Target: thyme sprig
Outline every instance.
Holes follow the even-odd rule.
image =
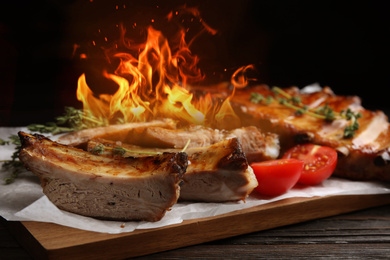
[[[104,126],[109,124],[108,120],[98,117],[94,116],[91,112],[78,109],[71,107],[65,107],[63,115],[55,118],[55,122],[51,122],[44,124],[30,124],[27,128],[31,131],[35,132],[56,134],[101,126]],[[0,145],[6,145],[15,144],[15,151],[12,155],[10,160],[4,160],[0,161],[2,169],[6,170],[11,172],[11,175],[5,179],[5,183],[8,184],[13,183],[20,173],[24,171],[25,169],[22,162],[18,159],[21,148],[20,138],[16,135],[9,136],[9,140],[0,139]]]
[[[252,92],[251,94],[251,98],[250,99],[252,103],[260,104],[261,103],[265,102],[266,106],[267,105],[271,104],[274,100],[272,96],[269,96],[265,97],[261,94],[256,92]]]
[[[130,150],[120,146],[113,147],[104,145],[105,144],[100,143],[91,149],[90,152],[97,155],[103,154],[105,150],[111,150],[113,155],[115,156],[122,157],[127,153],[125,152],[132,153],[142,154],[149,155],[159,155],[163,153],[161,152],[139,151],[135,150]],[[181,152],[185,152],[189,145],[191,140],[189,139],[184,147],[181,151]]]
[[[292,96],[280,88],[278,87],[273,87],[272,90],[276,95],[281,95],[285,98],[279,98],[279,103],[291,108],[295,109],[297,115],[307,114],[314,117],[328,121],[332,121],[336,119],[336,116],[333,110],[326,104],[322,107],[320,107],[316,109],[312,109],[307,106],[308,105],[303,104],[300,97],[296,96]]]
[[[127,153],[125,152],[142,154],[151,155],[156,155],[163,154],[160,152],[154,152],[140,151],[130,150],[120,146],[113,147],[102,145],[104,144],[98,144],[90,150],[91,153],[96,154],[103,154],[105,150],[111,150],[113,155],[118,157],[123,156]]]
[[[0,139],[0,145],[11,145],[11,144],[15,145],[15,150],[11,157],[11,160],[1,160],[2,166],[3,170],[11,172],[10,176],[4,179],[5,183],[9,184],[13,183],[20,173],[24,171],[24,167],[22,162],[18,159],[21,148],[21,143],[19,137],[16,135],[11,135],[7,141],[2,139]]]
[[[352,138],[355,134],[355,132],[359,129],[359,125],[358,120],[363,115],[360,113],[355,113],[350,109],[344,110],[340,112],[336,112],[327,104],[321,107],[314,109],[309,107],[301,102],[300,96],[293,96],[288,93],[282,89],[278,87],[273,87],[272,90],[277,98],[278,103],[291,109],[295,110],[296,115],[306,114],[323,120],[330,121],[330,122],[337,119],[344,119],[350,121],[349,125],[345,127],[344,132],[344,138]],[[275,101],[274,100],[271,95],[264,99],[264,96],[259,93],[253,92],[250,97],[251,102],[258,104],[265,103],[263,104],[268,105]]]
[[[63,115],[55,118],[57,122],[51,122],[44,124],[32,124],[28,126],[28,130],[43,133],[47,133],[56,134],[74,131],[102,126],[105,126],[109,124],[108,120],[101,117],[97,117],[93,115],[89,110],[85,111],[71,107],[65,107],[65,111]]]

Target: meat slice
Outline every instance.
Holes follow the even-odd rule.
[[[57,139],[57,142],[67,145],[83,148],[87,143],[90,139],[95,138],[116,139],[115,140],[125,141],[129,138],[131,138],[131,134],[130,134],[133,129],[139,129],[141,130],[149,127],[156,126],[167,128],[176,128],[176,122],[170,119],[164,119],[162,120],[156,120],[148,122],[128,123],[124,124],[112,125],[101,127],[86,129],[69,133],[62,136]]]
[[[19,136],[22,143],[20,158],[27,168],[39,177],[45,194],[58,208],[81,215],[104,219],[117,220],[135,220],[158,221],[163,217],[166,211],[177,202],[180,192],[179,184],[186,170],[188,162],[187,153],[166,153],[159,155],[140,158],[115,158],[92,154],[88,152],[54,142],[40,135],[30,135],[19,131]]]
[[[186,173],[183,178],[180,194],[180,200],[194,201],[217,202],[243,200],[250,194],[257,185],[257,181],[255,177],[252,169],[249,165],[241,148],[241,144],[237,138],[230,138],[206,147],[197,147],[187,148],[185,151],[188,155],[189,162]],[[118,155],[113,148],[118,147],[126,148],[127,152],[119,156],[145,156],[149,153],[164,152],[177,152],[181,149],[168,148],[164,149],[160,148],[148,148],[106,140],[95,140],[89,141],[88,148],[89,151],[99,150],[107,155],[116,156]],[[107,148],[104,149],[96,149],[99,145]]]
[[[189,140],[191,140],[190,147],[199,147],[208,146],[217,142],[221,140],[225,137],[222,131],[200,126],[191,126],[187,128],[172,129],[168,129],[163,127],[156,126],[152,126],[147,128],[142,128],[132,129],[131,134],[132,138],[126,141],[129,143],[141,146],[148,147],[173,148],[183,148]]]
[[[180,198],[181,200],[219,202],[240,200],[244,200],[253,190],[258,184],[252,169],[248,164],[246,157],[242,150],[239,140],[236,138],[230,138],[207,147],[202,147],[192,148],[187,151],[190,163],[187,172],[183,178],[183,183]]]
[[[275,159],[279,156],[280,150],[280,146],[279,139],[278,135],[273,133],[267,132],[262,132],[259,128],[252,126],[248,126],[231,130],[225,135],[236,137],[239,139],[242,146],[242,149],[246,155],[247,159],[249,163],[270,160]]]
[[[147,128],[134,128],[128,136],[132,136],[125,141],[129,143],[145,147],[176,148],[181,148],[185,147],[189,139],[191,141],[188,147],[202,147],[209,146],[228,138],[237,137],[240,141],[243,150],[249,162],[269,160],[277,158],[279,154],[279,140],[277,134],[262,132],[257,128],[253,126],[240,128],[229,131],[208,128],[201,126],[192,126],[187,128],[171,129],[156,126],[152,126]]]
[[[352,138],[344,138],[344,129],[350,122],[344,119],[337,119],[331,122],[305,114],[297,115],[295,110],[287,107],[277,102],[270,104],[256,104],[251,102],[251,93],[255,92],[267,96],[276,96],[267,86],[262,85],[237,91],[231,101],[236,112],[240,117],[244,125],[255,125],[263,131],[270,131],[279,135],[281,144],[281,154],[297,143],[308,142],[332,147],[339,151],[339,160],[334,175],[357,180],[377,180],[390,181],[390,127],[387,116],[381,111],[370,111],[362,108],[360,98],[353,96],[348,97],[335,95],[331,89],[326,87],[320,91],[312,93],[302,93],[298,88],[292,87],[283,90],[292,96],[299,97],[302,103],[311,108],[315,109],[326,105],[337,112],[348,110],[361,113],[362,117],[358,119],[359,127]]]

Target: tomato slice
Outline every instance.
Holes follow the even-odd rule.
[[[252,163],[251,166],[258,181],[258,185],[255,189],[260,193],[266,195],[275,196],[280,195],[286,192],[294,186],[297,182],[301,175],[304,163],[303,161],[295,159],[281,159],[269,161]]]
[[[324,180],[330,177],[334,170],[336,166],[337,162],[337,152],[333,149],[329,147],[311,144],[304,144],[302,145],[298,145],[292,148],[285,153],[283,157],[284,159],[291,158],[302,160],[305,162],[301,176],[297,183],[309,185],[313,185],[321,183]]]

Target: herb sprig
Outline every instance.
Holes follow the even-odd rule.
[[[15,150],[11,157],[11,160],[1,160],[2,166],[3,170],[11,172],[10,176],[4,179],[5,183],[9,184],[13,183],[20,173],[24,171],[23,163],[18,159],[21,148],[21,143],[19,137],[16,135],[11,135],[8,141],[1,139],[0,140],[0,145],[11,145],[11,144],[15,145]]]
[[[27,127],[30,131],[35,132],[56,134],[74,131],[108,125],[110,123],[106,119],[94,116],[91,112],[85,111],[71,107],[65,107],[63,115],[55,118],[56,122],[51,122],[44,124],[31,124]],[[22,162],[18,160],[19,155],[21,148],[20,138],[16,135],[9,136],[9,140],[0,139],[0,145],[6,145],[15,144],[15,151],[12,156],[10,160],[4,160],[0,161],[2,169],[6,170],[11,172],[11,176],[5,179],[5,183],[8,184],[13,183],[20,173],[24,171],[25,169]]]
[[[113,155],[116,156],[123,156],[127,153],[125,152],[142,154],[151,155],[156,155],[163,154],[160,152],[154,152],[138,151],[130,150],[123,147],[119,146],[114,147],[106,146],[100,143],[100,144],[97,145],[90,150],[91,153],[99,155],[104,153],[105,150],[111,150]]]
[[[108,120],[103,118],[94,116],[91,112],[78,109],[71,107],[65,107],[65,111],[63,115],[56,118],[56,122],[50,122],[46,124],[32,124],[28,126],[28,130],[43,133],[47,133],[56,134],[74,131],[102,126],[105,126],[109,124]]]
[[[161,152],[152,152],[144,151],[130,150],[120,146],[113,147],[104,145],[105,144],[100,143],[91,149],[90,152],[97,155],[103,154],[105,150],[111,150],[113,155],[115,156],[122,157],[127,153],[125,152],[132,153],[142,154],[149,155],[159,155],[163,153]],[[189,145],[191,140],[189,139],[186,144],[181,151],[181,152],[185,152]]]
[[[299,96],[293,96],[278,87],[273,87],[272,90],[277,98],[278,103],[291,109],[295,110],[296,115],[300,115],[305,114],[321,119],[328,121],[332,121],[338,119],[345,119],[351,122],[349,125],[345,127],[344,132],[344,138],[352,138],[355,134],[359,127],[358,119],[362,117],[362,113],[355,113],[350,109],[344,110],[340,112],[336,112],[327,104],[321,107],[314,109],[310,108],[306,105],[302,103]],[[265,97],[259,93],[252,92],[250,98],[250,102],[258,104],[262,104],[269,105],[276,100],[271,96]]]

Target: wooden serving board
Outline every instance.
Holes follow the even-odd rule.
[[[302,198],[292,198],[250,208],[236,211],[217,216],[190,220],[186,220],[179,224],[159,228],[144,230],[137,230],[129,233],[111,234],[91,232],[49,223],[27,221],[23,222],[9,222],[9,229],[27,251],[37,259],[120,259],[144,255],[229,237],[306,221],[340,214],[382,205],[390,204],[390,194],[377,194],[375,195],[351,195]]]

